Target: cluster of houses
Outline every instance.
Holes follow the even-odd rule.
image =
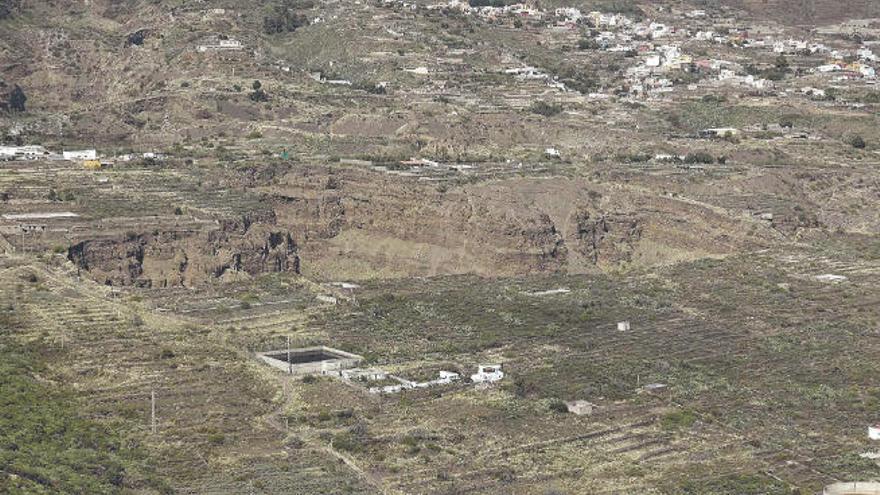
[[[0,146],[0,160],[6,161],[17,160],[28,160],[47,159],[53,157],[53,154],[41,146],[31,145],[26,146]]]
[[[8,161],[19,160],[36,160],[40,159],[53,160],[84,161],[89,161],[98,160],[97,151],[93,149],[79,150],[65,150],[60,154],[52,152],[42,146],[36,145],[14,146],[6,146],[0,145],[0,160]]]
[[[343,86],[351,86],[352,82],[347,79],[329,79],[325,78],[321,72],[313,72],[309,74],[310,78],[322,84],[338,85]]]
[[[106,166],[110,166],[116,162],[127,162],[135,159],[156,160],[164,160],[164,155],[154,152],[148,152],[136,154],[124,154],[109,158],[100,157],[96,149],[64,150],[60,153],[49,151],[45,147],[37,145],[12,146],[0,145],[0,161],[62,160],[81,163],[86,169],[99,169]]]
[[[218,51],[240,51],[244,49],[244,46],[241,41],[232,38],[224,37],[215,37],[206,41],[205,43],[197,45],[197,51],[201,52]]]
[[[505,5],[501,2],[451,0],[426,7],[433,10],[454,10],[490,21],[513,18],[522,18],[537,22],[546,22],[548,28],[583,29],[595,48],[609,52],[623,52],[633,55],[637,63],[625,70],[625,85],[619,89],[633,97],[655,97],[672,91],[680,72],[700,74],[699,83],[687,82],[688,90],[695,90],[700,86],[733,86],[758,91],[773,90],[777,84],[736,62],[695,56],[684,52],[682,46],[693,41],[704,41],[742,49],[765,50],[769,55],[792,56],[824,56],[829,62],[817,66],[806,72],[816,74],[833,73],[836,80],[863,79],[870,85],[877,76],[872,64],[878,59],[867,45],[854,50],[838,50],[816,41],[789,38],[777,39],[773,30],[761,26],[737,27],[735,19],[720,19],[700,9],[679,12],[686,25],[679,28],[654,19],[635,20],[621,13],[593,11],[584,12],[574,7],[561,7],[550,10],[543,10],[528,2]],[[503,71],[522,80],[541,81],[550,87],[563,91],[568,90],[561,81],[535,67],[517,67]],[[402,4],[415,10],[422,7],[404,0],[382,0],[387,4]],[[596,97],[608,96],[603,93],[596,93]]]
[[[549,87],[565,91],[567,90],[565,84],[557,80],[558,79],[535,67],[529,66],[521,67],[505,69],[503,73],[514,76],[518,79],[524,81],[528,80],[544,82]]]
[[[391,384],[371,387],[367,390],[374,394],[391,394],[398,393],[404,390],[418,389],[422,389],[440,385],[447,385],[460,380],[461,376],[457,373],[448,371],[439,371],[437,379],[420,382],[408,380],[385,372],[380,370],[360,370],[356,369],[341,372],[340,376],[349,381],[367,380],[396,382]]]
[[[363,381],[385,381],[393,383],[368,388],[369,392],[375,394],[394,394],[406,390],[422,389],[444,385],[448,385],[461,380],[461,376],[458,373],[440,370],[436,379],[425,381],[413,381],[375,369],[353,369],[340,371],[337,375],[350,382]],[[480,385],[487,385],[502,380],[504,375],[500,364],[479,365],[477,372],[471,375],[471,382]]]

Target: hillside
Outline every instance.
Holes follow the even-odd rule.
[[[804,495],[838,482],[880,482],[880,471],[866,427],[877,423],[878,275],[880,271],[880,176],[880,22],[862,17],[880,16],[876,2],[709,0],[542,0],[538,2],[398,0],[0,0],[0,492],[144,494],[489,494]]]
[[[773,19],[783,24],[807,27],[812,27],[856,19],[880,18],[880,4],[871,0],[721,0],[717,3],[740,9],[744,9],[757,17]]]

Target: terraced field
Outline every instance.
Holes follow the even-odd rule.
[[[26,325],[14,337],[41,351],[64,386],[72,388],[81,399],[81,414],[106,424],[145,444],[157,460],[155,468],[163,476],[174,480],[173,486],[181,493],[230,493],[257,489],[265,493],[348,493],[368,490],[321,449],[297,443],[287,444],[284,424],[278,421],[279,399],[274,388],[275,380],[268,378],[247,353],[210,336],[210,329],[187,323],[147,310],[129,298],[115,299],[112,292],[78,278],[70,267],[37,266],[6,259],[1,273],[0,296],[5,304],[13,304]],[[157,398],[157,433],[150,433],[150,396],[155,391]]]
[[[82,277],[63,256],[6,256],[0,294],[26,322],[14,339],[40,351],[60,381],[82,398],[81,414],[123,432],[163,460],[155,469],[183,493],[281,492],[293,485],[302,493],[348,493],[372,489],[389,493],[484,493],[488,491],[599,493],[788,493],[792,487],[812,491],[834,481],[875,476],[878,467],[858,455],[871,449],[863,433],[880,398],[872,377],[880,370],[871,357],[877,353],[878,296],[872,288],[880,267],[880,251],[870,238],[827,238],[731,257],[614,274],[541,276],[489,279],[467,276],[367,281],[346,290],[287,274],[268,274],[235,284],[211,284],[196,288],[141,289],[101,287]],[[329,379],[290,381],[259,364],[252,352],[284,347],[289,336],[295,345],[327,344],[364,355],[371,365],[405,375],[423,369],[452,368],[466,375],[480,363],[502,362],[507,375],[501,386],[482,391],[466,383],[382,397],[369,394],[366,388]],[[582,417],[556,412],[555,402],[576,399],[594,402],[597,412]],[[151,434],[149,397],[157,392],[158,433]],[[318,295],[336,296],[337,305],[319,301]],[[623,319],[632,322],[630,331],[616,329]],[[667,386],[651,392],[645,386],[656,382]]]
[[[482,282],[460,279],[366,287],[355,312],[320,320],[327,334],[355,347],[384,355],[389,365],[443,355],[465,363],[502,360],[514,380],[504,388],[510,409],[537,407],[535,401],[587,399],[613,411],[623,402],[629,414],[614,413],[614,421],[638,423],[637,415],[653,414],[655,419],[681,410],[694,415],[696,427],[684,428],[689,438],[641,433],[650,448],[633,450],[637,459],[652,459],[651,473],[661,472],[683,484],[677,488],[666,486],[657,479],[640,479],[640,484],[674,492],[688,483],[707,483],[720,473],[732,476],[760,475],[768,483],[817,490],[831,481],[871,476],[878,471],[874,463],[858,457],[870,448],[862,426],[871,422],[870,405],[877,401],[870,377],[878,369],[869,356],[876,352],[877,294],[868,289],[880,265],[876,261],[817,253],[805,248],[795,255],[766,252],[715,262],[702,262],[655,273],[628,277],[626,283],[609,285],[605,279],[501,280]],[[730,463],[744,468],[726,472],[709,463],[703,475],[686,466],[696,458],[713,456],[695,451],[695,445],[713,445],[727,445],[714,455],[735,455],[749,462]],[[546,458],[523,454],[523,472],[514,477],[518,483],[529,479],[529,462],[556,466],[563,454],[550,448]],[[541,302],[530,302],[518,288],[530,285],[535,291],[554,287],[569,287],[570,293],[541,297]],[[576,480],[601,479],[595,472],[572,471],[566,481],[583,490]],[[666,391],[657,396],[638,391],[640,385],[656,382],[668,384]],[[848,277],[843,283],[830,284],[814,278],[827,272]],[[541,435],[541,425],[529,424],[520,428],[541,437],[567,437],[563,433]],[[504,445],[530,444],[537,439],[506,438]],[[615,322],[630,319],[633,330],[618,332]],[[405,341],[407,346],[383,346],[388,340]],[[507,457],[497,465],[519,466]],[[446,394],[430,406],[440,410]],[[625,445],[608,450],[630,452]],[[602,450],[601,458],[616,462]]]

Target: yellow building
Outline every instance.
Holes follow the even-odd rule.
[[[85,160],[83,163],[83,167],[88,170],[97,170],[102,168],[102,163],[98,160]]]

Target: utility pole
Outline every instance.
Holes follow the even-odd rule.
[[[151,392],[151,430],[153,435],[155,435],[157,431],[156,418],[156,403],[155,388]]]
[[[291,338],[288,334],[287,339],[287,351],[288,373],[292,375],[291,349],[290,351]]]

